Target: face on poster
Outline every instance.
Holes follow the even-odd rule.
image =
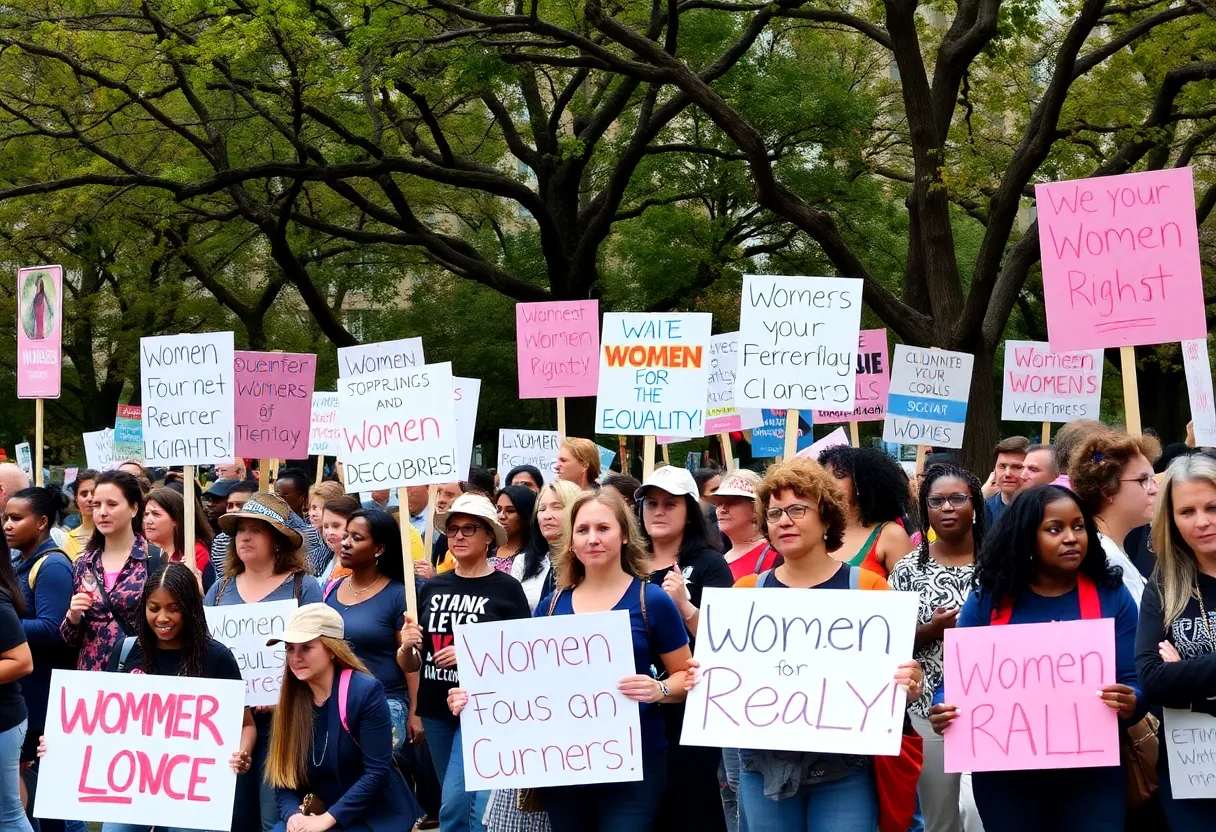
[[[597,393],[599,365],[598,355],[599,337],[598,300],[517,303],[516,308],[518,380],[520,399],[593,396]]]
[[[357,345],[338,349],[339,377],[343,377],[382,373],[395,370],[407,370],[421,368],[424,364],[422,340],[419,336],[391,341]]]
[[[1003,381],[1002,420],[1066,422],[1081,418],[1098,420],[1102,391],[1103,351],[1093,350],[1058,353],[1051,350],[1048,342],[1009,340],[1005,345]]]
[[[850,411],[831,411],[817,410],[812,417],[817,424],[829,424],[840,422],[882,421],[885,417],[887,400],[890,384],[890,366],[888,360],[888,349],[887,332],[885,328],[860,331],[857,357],[854,408]]]
[[[57,266],[18,269],[17,277],[18,301],[17,344],[17,392],[19,398],[57,399],[60,395],[61,377],[62,303],[62,266]]]
[[[234,359],[233,332],[147,337],[140,340],[140,359],[142,402],[142,422],[145,463],[150,466],[193,465],[231,462],[235,454]]]
[[[306,455],[310,432],[312,395],[315,383],[316,355],[306,354],[237,351],[234,356],[236,395],[235,405],[236,455],[245,458],[298,459]]]

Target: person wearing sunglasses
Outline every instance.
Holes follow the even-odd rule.
[[[1092,514],[1099,533],[1098,537],[1109,563],[1122,567],[1124,583],[1139,608],[1146,581],[1126,553],[1124,545],[1129,532],[1151,521],[1158,488],[1152,463],[1161,453],[1160,443],[1152,436],[1131,436],[1121,431],[1106,429],[1092,433],[1074,452],[1069,464],[1069,475],[1072,489],[1085,509]]]

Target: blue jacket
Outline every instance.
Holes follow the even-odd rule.
[[[348,692],[347,721],[351,734],[342,727],[338,707],[340,672],[335,672],[331,694],[326,706],[329,738],[320,768],[327,769],[328,777],[341,785],[341,790],[333,789],[312,790],[337,822],[337,829],[359,828],[377,832],[397,832],[410,828],[424,814],[392,761],[392,725],[386,695],[381,683],[369,675],[357,672],[352,675]],[[295,790],[277,788],[276,795],[280,817],[285,821],[297,813],[308,788]]]
[[[73,568],[69,559],[59,551],[47,554],[57,547],[49,539],[35,550],[34,556],[28,559],[14,552],[13,564],[25,602],[25,612],[21,622],[33,657],[34,671],[20,681],[29,713],[29,726],[22,759],[31,759],[39,735],[43,733],[52,669],[75,669],[76,651],[64,644],[60,634],[60,627],[69,605],[73,586]],[[29,574],[38,561],[43,561],[37,575],[34,590],[29,589]]]

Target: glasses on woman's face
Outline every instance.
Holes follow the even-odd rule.
[[[453,524],[446,527],[446,536],[453,538],[460,536],[472,538],[479,530],[480,526],[474,523],[466,524]]]
[[[792,521],[796,521],[800,520],[806,516],[807,512],[817,510],[813,507],[805,504],[794,504],[783,508],[773,507],[768,509],[765,514],[769,523],[779,523],[783,515],[788,515]]]
[[[929,508],[935,509],[940,509],[948,502],[952,508],[960,509],[966,506],[971,499],[969,494],[961,493],[955,493],[946,496],[940,495],[930,496],[926,501]]]
[[[1149,474],[1144,474],[1136,478],[1126,478],[1119,480],[1122,482],[1134,482],[1138,484],[1147,491],[1150,482],[1154,478]]]

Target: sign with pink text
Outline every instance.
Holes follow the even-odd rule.
[[[191,827],[227,831],[231,826],[236,778],[229,765],[231,754],[240,747],[245,691],[243,681],[124,673],[77,672],[55,669],[52,674],[45,731],[46,747],[34,809],[36,817],[174,827],[188,816]]]
[[[236,351],[234,355],[236,395],[235,402],[236,456],[245,458],[300,459],[308,456],[313,392],[315,384],[316,355],[308,354]]]
[[[598,358],[599,336],[598,300],[521,303],[516,304],[518,381],[520,399],[596,396],[598,388],[599,362]]]
[[[890,386],[890,366],[888,360],[887,329],[860,330],[855,383],[856,395],[852,411],[813,411],[814,424],[829,424],[840,422],[883,421],[886,415],[888,394]]]
[[[17,275],[17,394],[19,398],[57,399],[60,395],[61,379],[62,301],[62,266],[46,266],[19,269]]]
[[[1098,420],[1102,391],[1103,350],[1088,350],[1068,352],[1053,352],[1047,342],[1009,340],[1005,344],[1003,375],[1002,419],[1016,421],[1068,422],[1078,418]]]
[[[1114,766],[1120,765],[1117,714],[1096,693],[1101,687],[1116,682],[1114,620],[1110,618],[1030,624],[947,629],[944,644],[945,703],[959,707],[960,715],[944,733],[945,771],[950,772],[996,771]]]
[[[1181,168],[1035,185],[1037,213],[1049,341],[1054,352],[1165,343],[1206,337],[1206,324],[1191,168]]]
[[[1208,340],[1200,339],[1183,341],[1181,345],[1191,411],[1192,428],[1196,445],[1200,447],[1216,447],[1216,399],[1214,395],[1210,361],[1208,350]]]

